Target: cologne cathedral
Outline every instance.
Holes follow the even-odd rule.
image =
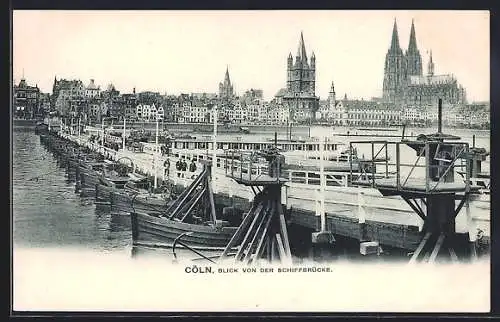
[[[411,26],[409,43],[405,53],[400,46],[396,20],[393,27],[391,43],[390,47],[386,55],[384,71],[383,90],[383,99],[387,102],[393,103],[398,107],[411,107],[422,108],[436,105],[439,98],[443,99],[443,106],[455,107],[466,104],[466,96],[465,89],[459,84],[454,76],[449,74],[443,75],[434,75],[434,64],[431,51],[427,67],[427,75],[423,75],[422,57],[417,46],[415,27],[413,20]]]

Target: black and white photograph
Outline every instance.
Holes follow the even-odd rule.
[[[12,312],[305,312],[490,313],[490,11],[470,10],[13,10],[11,37],[11,200]]]

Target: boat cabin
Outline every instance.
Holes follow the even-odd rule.
[[[217,150],[223,150],[232,149],[242,151],[266,150],[275,147],[275,143],[273,139],[267,140],[251,140],[247,138],[237,137],[234,139],[230,139],[222,140],[218,138],[217,143]],[[185,150],[185,149],[194,150],[213,150],[213,142],[211,138],[207,137],[203,137],[201,138],[177,138],[172,141],[172,149]],[[315,140],[281,140],[276,142],[276,148],[281,151],[319,151],[319,141]],[[344,143],[338,142],[329,142],[327,141],[325,145],[325,151],[335,151]]]

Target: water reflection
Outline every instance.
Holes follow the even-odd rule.
[[[14,246],[41,247],[58,247],[77,246],[101,251],[121,250],[131,244],[131,235],[126,225],[117,225],[116,221],[112,223],[112,217],[108,210],[102,207],[96,207],[94,200],[94,194],[80,194],[75,184],[76,178],[76,171],[68,163],[42,145],[38,137],[32,132],[14,129],[13,136],[13,238]]]

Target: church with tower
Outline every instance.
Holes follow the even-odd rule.
[[[301,31],[297,53],[294,59],[290,52],[287,59],[287,77],[286,88],[281,88],[275,96],[278,102],[283,104],[284,107],[288,109],[290,117],[290,121],[297,122],[302,122],[314,119],[314,116],[319,107],[319,97],[316,96],[316,58],[313,51],[309,59],[306,50],[303,34]]]
[[[443,106],[455,107],[466,105],[466,98],[465,89],[458,83],[456,78],[452,74],[438,75],[434,75],[435,65],[433,61],[431,51],[427,67],[427,74],[423,75],[423,68],[422,57],[417,45],[415,26],[413,20],[411,26],[409,43],[405,53],[400,46],[397,24],[395,19],[392,34],[391,43],[385,58],[383,86],[383,101],[395,104],[396,108],[422,108],[435,106],[440,97],[443,101]]]
[[[219,98],[225,100],[229,100],[233,99],[235,95],[233,85],[231,84],[231,80],[230,80],[228,67],[227,66],[225,76],[223,82],[219,82]]]

